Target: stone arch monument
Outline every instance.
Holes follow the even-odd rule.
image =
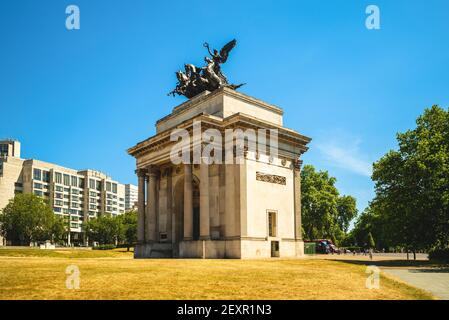
[[[238,92],[228,87],[222,87],[212,92],[204,91],[173,109],[172,113],[156,122],[156,134],[128,149],[128,153],[135,157],[139,184],[138,241],[135,250],[135,258],[177,257],[182,258],[240,258],[294,257],[303,256],[303,244],[301,232],[300,157],[308,149],[307,145],[311,139],[283,126],[283,111],[278,107]],[[189,134],[193,132],[195,123],[201,124],[201,132],[212,128],[224,134],[227,129],[256,129],[276,130],[278,144],[277,153],[262,153],[245,148],[242,162],[230,164],[221,163],[173,164],[170,153],[176,143],[170,139],[174,129],[185,129]],[[258,145],[268,145],[268,141],[257,136]]]

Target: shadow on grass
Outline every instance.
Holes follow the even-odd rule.
[[[449,267],[433,267],[429,268],[413,269],[409,270],[409,272],[414,273],[449,273]]]
[[[449,272],[449,264],[438,263],[433,261],[416,260],[380,260],[376,261],[366,260],[354,260],[340,259],[336,258],[331,260],[350,264],[363,265],[367,266],[374,265],[380,267],[402,267],[423,268],[421,269],[416,269],[416,272]]]

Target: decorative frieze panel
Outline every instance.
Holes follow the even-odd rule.
[[[275,175],[267,174],[259,172],[256,172],[256,180],[271,183],[283,185],[286,185],[286,177]]]

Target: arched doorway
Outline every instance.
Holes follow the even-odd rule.
[[[184,178],[182,177],[177,181],[173,190],[173,206],[174,218],[172,222],[173,224],[173,253],[175,257],[179,256],[179,248],[178,243],[183,240],[184,236]],[[200,202],[199,179],[193,174],[193,240],[199,240],[200,226],[200,213],[199,206]]]

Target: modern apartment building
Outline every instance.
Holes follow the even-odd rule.
[[[90,218],[104,214],[119,215],[128,210],[125,204],[125,199],[134,199],[135,186],[121,184],[105,174],[94,170],[76,170],[33,159],[25,160],[20,158],[20,145],[18,141],[5,140],[0,142],[0,210],[4,208],[8,202],[16,193],[33,193],[48,200],[53,208],[54,213],[63,217],[70,226],[70,233],[66,242],[76,244],[84,242],[83,229],[83,223]],[[129,195],[125,194],[128,189]]]
[[[126,184],[125,187],[125,211],[137,210],[138,196],[138,187],[134,185],[130,184]]]

